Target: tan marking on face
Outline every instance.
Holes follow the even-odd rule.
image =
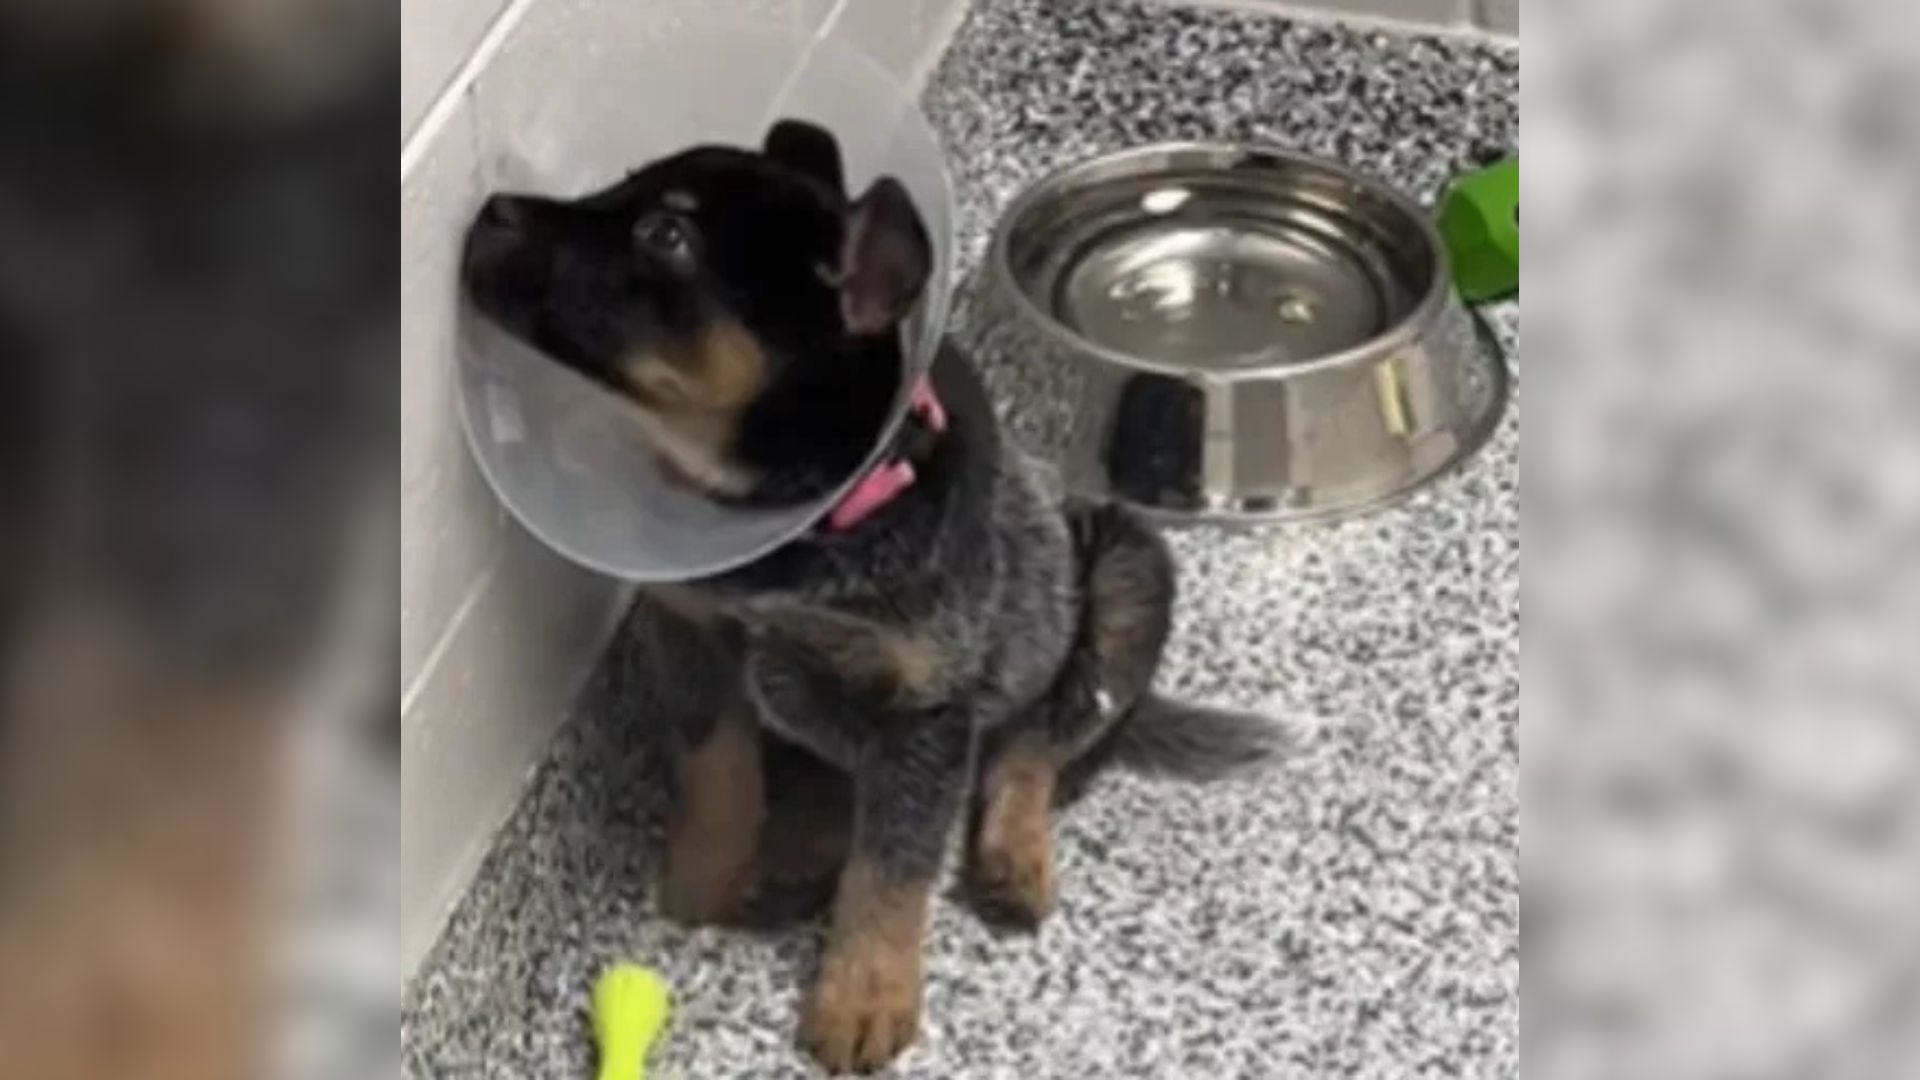
[[[754,401],[764,389],[768,373],[767,359],[758,342],[748,330],[736,321],[726,320],[712,323],[696,346],[696,378],[702,389],[704,402],[714,408],[742,410]]]
[[[662,200],[664,205],[670,209],[682,213],[692,213],[698,210],[699,204],[697,197],[691,193],[681,189],[673,189],[665,193]]]
[[[627,382],[642,409],[652,441],[673,472],[700,487],[723,494],[742,494],[752,487],[752,479],[727,457],[744,413],[765,389],[769,366],[764,353],[750,331],[733,319],[714,320],[691,345],[634,353],[623,365]]]
[[[768,373],[767,357],[750,331],[733,319],[712,321],[692,343],[678,347],[658,347],[634,353],[622,365],[628,382],[649,409],[660,412],[738,412],[753,402],[764,389]]]
[[[662,471],[670,482],[717,494],[742,495],[752,488],[754,480],[751,474],[728,459],[727,448],[731,445],[737,417],[701,412],[668,412],[649,406],[636,412],[650,445],[658,457]]]
[[[648,407],[660,411],[667,411],[690,406],[694,400],[695,388],[692,380],[669,360],[654,354],[646,354],[629,362],[627,369],[631,384]]]

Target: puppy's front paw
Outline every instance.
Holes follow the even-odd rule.
[[[829,955],[808,999],[801,1032],[802,1043],[829,1071],[871,1071],[884,1066],[910,1045],[917,1035],[921,990],[918,954],[884,949],[862,949],[851,955]]]
[[[993,921],[1028,930],[1036,929],[1054,907],[1056,892],[1049,837],[1044,828],[1022,828],[1003,834],[992,831],[981,837],[969,869],[968,881],[971,897],[980,914]]]

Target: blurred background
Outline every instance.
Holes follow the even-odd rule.
[[[1527,1075],[1542,1078],[1885,1078],[1920,1075],[1920,506],[1920,36],[1911,4],[1870,2],[1629,2],[1529,7],[1526,87],[1530,428],[1525,448],[1523,682],[1523,1056]]]
[[[394,674],[394,208],[384,162],[398,71],[394,9],[376,0],[0,0],[0,541],[0,1076],[6,1079],[364,1077],[391,1070],[396,1038],[397,785]]]

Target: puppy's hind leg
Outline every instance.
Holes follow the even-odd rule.
[[[669,765],[671,801],[662,873],[657,888],[660,911],[674,920],[693,925],[732,920],[751,879],[757,836],[764,815],[761,740],[757,716],[745,699],[742,684],[742,658],[737,629],[690,594],[652,589],[642,591],[615,641],[612,661],[621,683],[617,693],[648,719],[640,730]]]
[[[675,755],[676,803],[669,821],[660,903],[662,912],[679,923],[695,925],[734,921],[744,916],[744,906],[754,883],[756,857],[764,806],[760,731],[744,700],[719,715],[700,740],[680,749]]]
[[[1164,545],[1147,524],[1118,506],[1074,503],[1067,510],[1080,572],[1081,611],[1073,645],[1048,694],[997,734],[983,759],[968,872],[970,894],[983,917],[1018,928],[1035,929],[1052,909],[1056,890],[1051,844],[1051,809],[1070,800],[1110,753],[1114,733],[1149,688],[1169,631],[1174,593],[1174,567]]]
[[[755,889],[748,905],[747,922],[766,930],[815,917],[828,910],[851,848],[854,815],[852,778],[842,771],[777,738],[763,739],[766,815],[761,831]]]
[[[1023,730],[998,748],[983,766],[967,867],[968,894],[980,914],[991,921],[1023,929],[1035,929],[1054,907],[1055,889],[1051,843],[1051,813],[1057,776],[1052,749],[1043,732]]]

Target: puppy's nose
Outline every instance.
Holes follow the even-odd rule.
[[[464,274],[469,284],[479,284],[489,274],[512,258],[521,245],[525,211],[512,196],[492,196],[481,206],[467,235],[463,257]]]
[[[482,206],[477,217],[477,224],[517,231],[522,223],[522,211],[518,200],[511,196],[495,195],[489,197]]]

